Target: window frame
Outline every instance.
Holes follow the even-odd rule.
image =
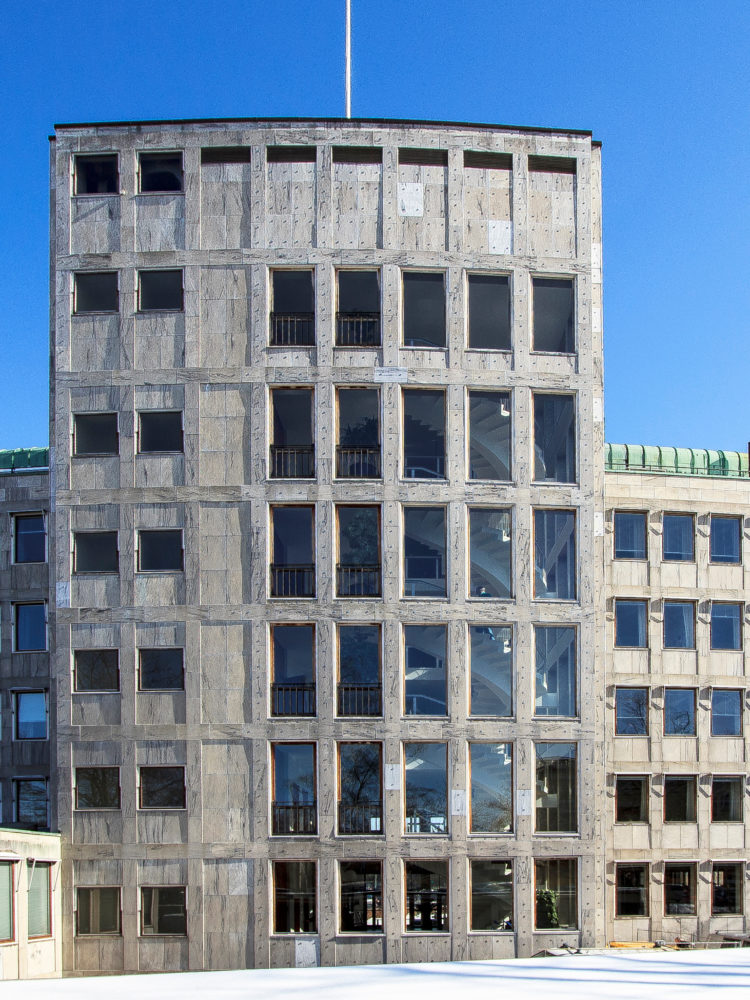
[[[710,719],[710,733],[711,737],[734,739],[743,737],[744,733],[744,711],[746,696],[745,690],[741,688],[719,687],[712,687],[711,692]],[[738,723],[738,731],[733,733],[715,733],[714,730],[714,695],[718,693],[731,693],[736,694],[739,702]],[[727,717],[725,712],[722,717]]]
[[[498,622],[492,620],[488,622],[468,621],[466,629],[466,650],[465,654],[467,693],[468,719],[499,720],[511,720],[515,718],[517,699],[516,668],[516,637],[513,622]],[[504,629],[508,630],[510,646],[509,682],[509,710],[506,714],[474,712],[473,707],[472,680],[473,674],[473,641],[472,636],[489,633],[495,642],[498,638],[495,634],[495,630],[499,631]]]
[[[745,911],[744,898],[744,887],[746,867],[745,862],[740,860],[736,861],[731,860],[717,859],[711,861],[711,916],[739,916],[743,915]],[[734,867],[738,869],[737,890],[737,894],[739,906],[737,910],[716,910],[715,898],[716,888],[714,878],[717,868],[729,868]]]
[[[709,535],[709,564],[726,566],[731,565],[742,565],[743,557],[743,517],[734,515],[721,515],[712,513],[710,516]],[[731,521],[737,524],[737,529],[738,555],[737,559],[716,558],[714,554],[714,543],[713,526],[715,521]]]
[[[624,861],[615,863],[615,919],[639,919],[648,918],[650,914],[650,866],[648,862],[632,861]],[[622,869],[642,869],[645,873],[644,884],[642,888],[644,896],[644,912],[638,913],[622,913],[621,908],[620,895],[623,890],[627,891],[628,887],[620,885],[619,876]]]
[[[400,623],[400,662],[402,666],[401,675],[402,680],[401,711],[402,720],[425,718],[448,720],[449,716],[449,653],[448,622],[423,622],[409,621]],[[408,701],[407,686],[407,632],[408,628],[426,628],[443,629],[445,640],[445,650],[443,671],[445,711],[441,713],[429,713],[407,712]]]
[[[345,718],[383,718],[383,633],[382,622],[371,622],[347,621],[336,623],[335,632],[335,653],[337,696],[335,717],[338,719]],[[363,684],[362,687],[377,687],[379,691],[378,698],[380,710],[376,713],[371,713],[364,715],[343,714],[338,711],[341,701],[338,693],[341,687],[346,686],[347,682],[342,681],[341,674],[341,630],[348,627],[359,628],[373,628],[377,630],[377,684]],[[357,686],[350,684],[348,686]]]
[[[678,600],[670,598],[664,598],[662,605],[662,646],[664,650],[696,650],[696,602],[692,601]],[[685,607],[689,606],[691,610],[691,642],[686,645],[678,645],[674,643],[667,644],[667,606],[676,606]]]
[[[185,558],[184,527],[162,527],[158,528],[136,528],[135,567],[135,573],[153,576],[168,574],[173,575],[185,572]],[[177,567],[143,569],[141,565],[142,549],[141,538],[142,534],[165,534],[164,533],[179,534],[180,538],[181,565]]]
[[[515,933],[516,899],[516,884],[514,858],[480,857],[468,857],[469,868],[468,879],[468,935],[481,934],[506,935]],[[504,864],[511,869],[510,882],[510,918],[505,921],[509,926],[495,929],[474,927],[474,866],[483,864],[488,865]]]
[[[618,685],[615,688],[615,722],[614,733],[615,737],[636,738],[648,738],[650,730],[650,719],[651,693],[648,686]],[[618,710],[618,696],[621,691],[630,692],[644,692],[645,698],[643,725],[644,727],[644,732],[630,732],[620,731],[620,713]],[[631,715],[629,716],[624,716],[622,720],[638,718],[635,716]]]
[[[509,602],[514,601],[516,593],[516,535],[517,513],[515,505],[503,506],[492,506],[470,502],[465,505],[466,519],[466,564],[467,598],[468,602],[479,602],[492,601]],[[508,583],[508,593],[495,595],[480,593],[487,588],[480,582],[476,593],[472,593],[475,561],[472,556],[472,519],[474,512],[478,512],[477,522],[482,515],[507,515],[509,539],[507,543]],[[498,552],[498,560],[502,552],[501,548]]]
[[[451,837],[452,818],[450,814],[449,788],[450,770],[452,762],[451,757],[450,740],[429,739],[424,740],[408,739],[402,739],[401,744],[401,773],[403,792],[401,798],[402,818],[403,816],[401,837],[427,837],[432,836]],[[431,830],[423,832],[407,830],[408,811],[407,788],[408,767],[407,762],[407,746],[436,745],[445,747],[445,818],[445,829],[441,832]]]
[[[48,522],[48,516],[46,511],[18,511],[10,514],[11,522],[11,565],[43,565],[48,563],[49,551]],[[18,521],[37,517],[42,519],[42,530],[44,538],[44,558],[40,560],[18,560],[18,530],[17,525]]]
[[[613,559],[618,561],[647,562],[649,553],[648,538],[648,515],[646,511],[640,510],[614,509],[613,514]],[[618,555],[617,542],[617,525],[618,517],[622,515],[642,517],[643,523],[643,528],[644,554],[636,556],[626,555]]]
[[[556,933],[569,933],[574,930],[579,930],[581,925],[581,915],[580,856],[558,856],[547,857],[535,856],[531,859],[533,865],[533,932]],[[539,866],[548,865],[554,862],[564,863],[569,865],[575,881],[575,916],[576,922],[575,926],[542,927],[538,923],[539,881]]]
[[[153,267],[151,268],[137,268],[136,295],[136,314],[141,315],[185,314],[185,284],[184,267]],[[163,274],[166,273],[179,273],[181,277],[180,288],[180,306],[165,306],[146,308],[142,306],[143,291],[142,276],[146,274]]]
[[[12,630],[13,634],[12,643],[12,653],[28,653],[49,652],[49,632],[48,601],[19,601],[17,602],[12,602]],[[44,638],[44,645],[40,647],[29,647],[19,648],[18,643],[18,608],[28,606],[40,606],[43,610]]]
[[[401,267],[400,272],[400,299],[399,303],[400,309],[400,340],[399,347],[403,350],[434,350],[446,352],[448,348],[449,333],[448,324],[448,299],[449,295],[448,272],[446,268],[414,267]],[[406,342],[406,284],[404,279],[407,274],[415,275],[438,274],[442,277],[443,311],[443,344],[415,344]]]
[[[472,837],[514,837],[517,829],[516,814],[516,800],[515,777],[516,768],[515,753],[515,743],[511,740],[498,742],[493,740],[469,738],[467,742],[468,753],[467,758],[467,836]],[[505,746],[510,757],[509,772],[508,778],[510,797],[510,821],[509,828],[504,830],[490,830],[474,829],[474,796],[472,751],[475,746],[482,747],[496,747]]]
[[[71,414],[71,436],[72,440],[71,455],[72,459],[107,457],[119,457],[120,430],[119,425],[119,413],[115,411],[83,411]],[[78,420],[86,417],[114,417],[115,451],[78,451]]]
[[[318,566],[317,553],[318,505],[316,501],[291,502],[283,500],[268,502],[268,563],[268,574],[267,591],[269,600],[316,600],[319,584],[317,580]],[[276,562],[276,549],[275,540],[277,511],[290,508],[307,510],[310,514],[310,547],[312,560],[311,564],[280,563]],[[305,566],[311,574],[311,593],[274,593],[275,585],[275,569],[300,569],[305,573]]]
[[[122,790],[120,770],[120,765],[76,765],[73,769],[73,786],[74,810],[82,812],[94,812],[105,811],[109,812],[120,811],[122,807]],[[79,771],[97,771],[116,772],[117,796],[117,805],[79,805]]]
[[[742,602],[711,600],[710,605],[709,640],[711,650],[727,652],[743,652],[744,635],[743,622],[745,610],[745,604]],[[714,607],[732,607],[737,608],[738,631],[739,631],[737,646],[718,646],[714,644]]]
[[[120,165],[118,151],[103,151],[94,153],[82,154],[73,154],[72,159],[71,182],[71,198],[98,198],[119,197],[121,193],[120,188]],[[78,165],[80,161],[90,160],[103,160],[112,158],[115,162],[115,191],[109,192],[79,192],[78,187]]]
[[[319,925],[320,867],[317,859],[279,858],[269,858],[270,872],[269,886],[270,892],[270,924],[269,933],[271,937],[284,937],[315,936],[319,934]],[[314,866],[314,900],[315,906],[313,916],[314,927],[310,930],[277,930],[277,915],[278,911],[277,888],[277,865],[289,865],[291,864],[305,864]]]
[[[613,645],[614,649],[649,649],[649,600],[646,598],[614,598],[613,607],[613,624],[614,628]],[[644,643],[641,645],[630,645],[618,643],[618,606],[624,604],[641,606],[644,610]]]
[[[665,774],[663,777],[663,801],[662,820],[665,825],[690,824],[698,824],[698,776],[695,774],[678,774]],[[687,814],[692,813],[692,818],[678,819],[667,818],[667,784],[682,781],[690,782],[692,787],[692,804],[688,802]]]
[[[320,838],[320,809],[319,792],[320,786],[319,763],[319,739],[303,740],[276,739],[269,739],[268,748],[270,759],[268,791],[269,795],[269,810],[268,814],[269,830],[269,838],[281,838],[285,837],[304,838]],[[311,772],[313,781],[311,803],[293,803],[302,807],[309,807],[313,810],[314,820],[314,831],[274,832],[275,817],[274,808],[277,803],[282,804],[276,797],[276,749],[279,745],[285,747],[294,746],[310,747],[312,751],[312,768]]]
[[[335,327],[334,346],[347,350],[371,350],[380,348],[382,344],[382,325],[383,303],[382,268],[378,266],[350,266],[335,266],[334,271],[335,306]],[[376,314],[346,312],[340,309],[340,274],[352,272],[366,272],[375,274],[378,288],[378,299],[379,309]],[[377,315],[377,337],[374,343],[366,342],[356,344],[346,344],[340,342],[340,324],[345,317],[358,316],[365,317],[369,315],[372,322]]]
[[[118,693],[120,690],[120,651],[118,647],[76,647],[71,650],[71,658],[72,680],[71,689],[73,694],[81,693],[85,694],[94,693]],[[80,688],[78,685],[78,679],[77,658],[80,653],[114,653],[116,658],[116,674],[117,686],[108,688]]]
[[[368,940],[372,938],[383,937],[385,933],[384,908],[383,904],[384,888],[383,858],[370,858],[362,860],[346,857],[340,857],[336,866],[337,884],[337,935],[348,936],[366,936]],[[379,892],[373,892],[373,895],[379,895],[381,907],[380,927],[371,929],[344,929],[342,915],[344,911],[343,901],[343,894],[342,865],[368,865],[379,866],[380,874],[380,885]]]
[[[76,937],[122,937],[122,887],[118,885],[97,885],[95,886],[76,886],[74,923],[75,929],[74,933]],[[117,890],[117,929],[106,931],[100,929],[96,930],[81,931],[79,914],[80,910],[80,892],[91,893],[89,905],[90,915],[93,910],[100,911],[100,904],[92,905],[94,899],[98,897],[100,890],[113,890]]]
[[[136,149],[137,161],[136,177],[137,183],[137,196],[143,196],[185,195],[185,189],[184,149],[177,149],[154,150],[150,149]],[[179,157],[180,161],[180,189],[173,189],[143,190],[143,183],[142,160],[150,158],[155,159],[159,157],[166,158],[170,156]]]
[[[532,423],[531,446],[532,451],[530,465],[533,486],[542,488],[559,486],[574,487],[580,483],[580,462],[579,449],[580,432],[579,400],[577,392],[554,391],[550,389],[543,390],[533,390],[531,394],[531,417]],[[536,429],[536,401],[543,397],[570,400],[572,404],[573,452],[573,478],[566,480],[551,478],[537,478],[536,471],[537,454],[536,449],[537,442]]]
[[[267,625],[268,633],[268,651],[267,656],[269,683],[269,696],[268,719],[287,718],[315,717],[317,713],[318,671],[318,638],[316,622],[294,621],[269,621]],[[311,680],[309,685],[303,684],[294,684],[290,682],[279,682],[276,677],[276,645],[275,634],[277,629],[311,629]],[[274,711],[275,699],[274,689],[278,686],[305,688],[311,686],[313,690],[312,695],[312,712],[307,711],[291,713],[279,712]]]
[[[508,272],[468,268],[465,272],[464,280],[465,310],[465,351],[488,351],[499,354],[512,355],[514,347],[514,317],[513,272]],[[479,278],[504,279],[508,290],[508,347],[488,347],[472,346],[471,341],[471,294],[470,290],[471,278]]]
[[[693,917],[697,915],[697,892],[698,864],[693,861],[665,861],[664,866],[663,891],[663,907],[665,916],[689,916]],[[691,896],[687,906],[691,908],[683,912],[676,912],[668,910],[668,888],[667,875],[669,870],[677,870],[685,868],[689,873],[688,889]]]
[[[120,315],[120,272],[116,269],[73,271],[71,313],[71,317],[84,316],[101,316]],[[115,274],[115,307],[108,309],[79,309],[79,296],[78,280],[80,276],[106,275]]]
[[[566,605],[573,605],[580,602],[580,542],[578,530],[580,517],[579,509],[575,507],[532,506],[532,532],[533,536],[532,547],[532,602],[553,602]],[[567,514],[572,516],[573,532],[573,559],[574,563],[572,576],[573,588],[572,596],[561,597],[558,593],[553,596],[537,594],[537,537],[538,529],[537,516],[543,514]]]
[[[696,525],[696,519],[695,514],[690,512],[666,511],[662,516],[662,547],[661,556],[662,562],[695,563],[696,559],[696,545],[695,541]],[[679,518],[690,519],[692,527],[691,536],[691,548],[689,557],[679,556],[668,556],[666,552],[665,545],[666,536],[665,525],[668,518]]]
[[[17,938],[17,914],[16,910],[17,878],[16,866],[21,859],[16,860],[6,857],[0,857],[0,868],[7,867],[8,873],[8,887],[9,891],[7,900],[10,937],[0,937],[0,944],[7,944],[16,942]],[[0,898],[0,909],[5,905],[4,901]]]
[[[664,687],[662,718],[662,734],[663,738],[695,738],[697,735],[698,723],[698,690],[695,688],[670,685]],[[671,692],[691,692],[693,696],[692,719],[692,732],[676,732],[667,730],[667,706],[668,694]]]
[[[181,646],[136,646],[137,656],[137,693],[161,693],[168,692],[185,691],[185,647]],[[179,650],[182,654],[182,687],[143,687],[142,682],[143,673],[142,658],[142,654],[150,652],[155,650],[159,652],[166,650]]]
[[[188,938],[188,885],[173,885],[169,884],[155,885],[141,885],[139,887],[138,901],[138,937],[150,938],[157,937]],[[170,890],[182,890],[185,924],[185,931],[168,931],[154,930],[149,932],[145,930],[144,904],[143,895],[144,890],[158,891],[163,889]]]
[[[185,451],[184,444],[185,433],[184,426],[184,410],[179,408],[150,408],[137,410],[136,456],[184,455]],[[143,431],[142,421],[145,415],[147,421],[150,416],[167,415],[180,415],[180,433],[181,445],[179,449],[150,449],[146,450],[142,449]]]
[[[41,743],[48,742],[50,738],[50,708],[49,689],[38,688],[12,689],[12,742],[25,744],[31,742]],[[45,710],[45,735],[41,737],[33,737],[19,736],[19,709],[18,700],[25,695],[38,695],[43,694]]]
[[[614,824],[631,825],[650,825],[650,776],[646,774],[617,773],[615,777],[614,786],[615,809],[614,818]],[[619,779],[626,781],[639,781],[642,787],[641,796],[641,811],[645,818],[639,819],[619,819]]]
[[[364,737],[358,740],[350,738],[336,740],[335,744],[336,760],[336,821],[335,838],[349,839],[353,836],[383,838],[385,834],[385,814],[384,775],[384,742]],[[379,830],[374,830],[346,833],[341,830],[341,821],[342,805],[353,805],[357,803],[344,803],[342,799],[342,759],[341,750],[345,747],[358,747],[365,746],[377,748],[378,762],[378,781],[379,799],[377,803],[362,803],[366,805],[380,805]]]
[[[302,266],[286,265],[272,265],[267,266],[267,294],[268,318],[267,347],[272,348],[281,348],[286,350],[305,349],[313,348],[317,345],[318,331],[318,320],[317,297],[319,281],[318,266],[314,265]],[[311,282],[312,313],[276,309],[276,290],[274,286],[274,275],[281,272],[303,272],[309,274]],[[276,338],[275,320],[276,316],[296,317],[295,322],[304,317],[310,317],[302,322],[309,322],[309,339],[291,339],[286,343]]]
[[[336,384],[335,389],[335,436],[334,477],[337,481],[360,480],[383,480],[383,474],[382,460],[383,454],[383,419],[382,396],[380,384],[370,385],[346,385]],[[341,430],[340,399],[341,393],[350,391],[367,391],[375,394],[376,400],[377,438],[377,469],[379,474],[375,476],[339,475],[339,455],[341,450],[349,447],[341,444]],[[364,447],[360,450],[375,450]]]
[[[423,482],[447,483],[448,416],[448,401],[447,388],[442,386],[432,386],[402,385],[400,393],[400,455],[399,478],[402,483]],[[443,452],[441,457],[442,463],[442,475],[431,475],[411,476],[407,474],[407,439],[406,428],[407,408],[406,404],[407,398],[417,399],[421,395],[423,399],[425,394],[442,397],[442,408],[443,412],[442,429]]]
[[[73,576],[94,576],[119,575],[120,569],[120,558],[119,531],[115,529],[86,529],[72,531],[71,562],[71,572]],[[110,536],[114,536],[115,544],[114,556],[115,554],[115,568],[91,569],[87,568],[79,569],[78,539],[82,535],[91,536]]]
[[[536,355],[575,358],[578,354],[578,282],[575,274],[566,274],[558,272],[548,273],[537,272],[529,274],[529,346],[529,354]],[[534,284],[536,280],[543,281],[566,281],[571,285],[572,308],[572,349],[568,351],[545,351],[535,347],[535,300]]]
[[[476,484],[497,484],[510,485],[515,482],[514,473],[514,448],[513,431],[515,419],[515,411],[514,407],[515,393],[511,388],[487,388],[475,385],[466,387],[464,403],[465,409],[464,431],[465,439],[465,475],[467,483]],[[508,411],[508,476],[504,478],[488,478],[472,476],[472,396],[492,396],[505,397]]]
[[[745,814],[746,776],[741,774],[713,774],[711,778],[711,802],[710,823],[723,823],[744,824]],[[739,793],[738,798],[740,815],[735,819],[727,819],[717,818],[714,814],[716,810],[714,799],[715,789],[716,783],[731,782],[738,782],[739,788]]]
[[[451,909],[452,871],[453,867],[450,856],[424,858],[404,855],[401,859],[401,865],[403,881],[403,913],[404,917],[402,934],[410,936],[417,935],[426,935],[431,936],[440,935],[449,936],[452,932]],[[408,882],[409,866],[424,864],[428,865],[440,863],[446,865],[445,878],[445,889],[444,910],[447,926],[436,929],[409,928],[409,907],[408,903],[409,891]]]
[[[541,740],[533,739],[534,757],[534,781],[533,836],[542,838],[559,837],[568,837],[581,838],[581,759],[580,749],[581,741],[577,739],[566,740],[558,739]],[[571,813],[574,823],[574,828],[569,830],[549,829],[542,829],[540,825],[540,811],[549,808],[537,805],[540,773],[539,763],[549,760],[570,760],[574,761],[573,774],[573,793],[576,799],[571,810],[569,805],[567,810]],[[562,747],[573,746],[575,756],[539,757],[539,746],[555,746]],[[558,804],[555,809],[561,813],[560,796],[558,792]]]
[[[50,781],[47,775],[14,775],[11,780],[12,784],[13,806],[13,822],[17,824],[21,824],[30,829],[44,831],[48,829],[50,822],[50,806],[49,787]],[[19,785],[31,782],[38,782],[44,784],[45,800],[45,821],[40,825],[29,825],[27,820],[20,817],[19,812]]]
[[[383,525],[382,504],[364,501],[358,502],[348,500],[342,503],[334,502],[334,542],[335,576],[334,599],[382,601],[383,597]],[[357,564],[344,564],[341,560],[342,539],[340,512],[345,509],[372,510],[376,511],[376,543],[378,562],[370,566]],[[375,592],[371,593],[345,593],[345,587],[340,587],[339,570],[347,570],[376,571]],[[363,589],[366,589],[365,579],[363,576]]]
[[[137,810],[152,812],[184,812],[187,808],[187,766],[183,764],[172,764],[168,765],[138,765],[137,797]],[[175,805],[143,804],[143,788],[142,775],[143,771],[154,771],[156,770],[182,771],[183,780],[183,805]]]
[[[55,932],[53,918],[52,867],[58,862],[43,860],[27,859],[27,895],[30,895],[33,880],[39,869],[46,870],[47,931],[40,934],[32,934],[30,926],[28,926],[31,915],[30,908],[27,913],[28,940],[38,940],[53,937]]]
[[[400,570],[401,574],[401,598],[408,601],[448,601],[450,593],[449,589],[451,577],[451,556],[448,544],[449,518],[449,504],[401,503],[400,507],[401,517],[401,538],[402,554]],[[407,512],[415,510],[423,512],[437,510],[442,512],[443,522],[442,551],[444,588],[441,594],[407,594],[407,582],[410,578],[407,573],[406,535],[407,525]],[[431,579],[440,579],[438,576]]]

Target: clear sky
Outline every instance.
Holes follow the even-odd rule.
[[[750,437],[750,170],[750,5],[744,0],[353,0],[353,116],[419,118],[591,129],[604,146],[605,379],[607,440],[744,450]],[[3,305],[0,334],[5,362],[0,377],[0,448],[48,443],[48,136],[55,122],[201,117],[344,116],[344,0],[85,0],[5,1],[0,76],[4,146],[0,161],[0,289]]]

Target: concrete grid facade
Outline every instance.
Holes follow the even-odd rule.
[[[527,956],[547,946],[600,944],[604,936],[603,862],[603,632],[603,467],[600,188],[600,150],[587,133],[431,124],[300,121],[60,126],[52,146],[53,235],[52,424],[56,489],[51,554],[57,601],[51,612],[57,678],[59,792],[53,821],[64,835],[64,968],[80,973]],[[382,715],[343,718],[336,688],[339,630],[349,624],[380,627]],[[314,626],[314,715],[274,717],[271,660],[274,625]],[[337,388],[377,389],[381,476],[337,477]],[[507,393],[510,451],[508,475],[475,480],[467,461],[471,391]],[[577,682],[572,712],[550,718],[535,709],[535,639],[543,627],[572,629]],[[305,389],[313,401],[314,466],[303,475],[272,476],[275,389]],[[340,754],[351,743],[376,746],[382,810],[367,832],[342,833]],[[337,346],[337,274],[348,269],[375,271],[379,289],[378,346]],[[508,708],[492,715],[470,714],[470,635],[496,635],[512,653]],[[442,392],[445,464],[407,473],[403,413],[412,388]],[[299,540],[274,538],[274,519],[290,509],[311,512],[314,597],[272,596],[281,549]],[[469,275],[506,276],[511,320],[508,350],[469,347]],[[378,596],[341,584],[342,518],[352,505],[377,514]],[[277,271],[313,274],[314,343],[270,345]],[[403,689],[425,670],[404,665],[408,626],[445,628],[444,708],[429,713]],[[492,832],[471,831],[483,790],[471,784],[470,747],[490,744],[512,774],[510,819]],[[536,398],[551,395],[573,405],[570,475],[537,477]],[[410,274],[443,276],[445,344],[405,345],[405,285]],[[490,930],[472,930],[471,861],[502,861],[513,901],[513,915]],[[562,348],[534,350],[534,281],[570,288],[575,302],[571,341]],[[280,814],[273,787],[283,754],[293,745],[312,749],[312,809]],[[371,925],[358,933],[341,931],[341,865],[369,861]],[[538,763],[559,747],[572,765],[551,764],[575,776],[568,820],[542,833],[534,803],[558,808]],[[121,933],[76,934],[75,910],[104,886],[121,888]],[[184,689],[139,688],[144,651],[184,649]],[[279,863],[312,862],[315,889],[291,901],[290,932],[279,933]],[[117,688],[80,690],[75,666],[84,651],[117,650]],[[180,446],[153,451],[144,447],[144,411],[179,415]],[[412,771],[446,754],[427,813],[407,804]],[[143,913],[169,887],[184,889],[184,927]],[[174,272],[169,308],[150,308],[148,272]],[[178,545],[169,573],[147,569],[150,542]],[[103,449],[80,444],[99,414],[113,436]],[[486,513],[505,556],[499,572],[479,525]],[[184,774],[184,800],[152,792],[151,780],[174,780]],[[95,155],[117,164],[115,190],[93,170]],[[538,917],[540,892],[552,907],[565,896],[568,916]],[[541,531],[557,514],[568,535],[546,543]],[[434,570],[409,570],[414,552],[432,552]],[[552,594],[555,568],[568,579],[562,600]],[[91,309],[91,273],[108,307]],[[424,578],[445,580],[432,598]],[[468,545],[472,515],[477,526],[475,551]],[[165,163],[173,179],[152,178]],[[77,179],[91,165],[93,181]]]

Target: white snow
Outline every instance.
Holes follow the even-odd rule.
[[[578,1000],[669,1000],[674,997],[683,1000],[747,1000],[750,996],[750,949],[679,952],[599,952],[542,959],[277,970],[152,974],[1,983],[0,992],[3,1000],[40,1000],[74,998],[81,1000],[238,1000],[443,1000],[465,1000],[464,990],[470,990],[471,1000],[550,1000],[550,995]]]

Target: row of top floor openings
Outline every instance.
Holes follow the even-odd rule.
[[[315,346],[316,342],[316,297],[316,268],[278,266],[268,269],[269,345],[273,347]],[[404,347],[423,349],[446,349],[450,302],[446,270],[402,269],[400,286],[401,338]],[[374,268],[338,268],[335,272],[335,346],[352,348],[381,347],[383,335],[381,270]],[[502,351],[512,350],[514,321],[512,276],[505,273],[465,272],[466,342],[468,349]],[[576,284],[574,276],[533,275],[530,279],[531,325],[531,348],[533,352],[568,354],[576,353]],[[146,314],[184,313],[186,293],[183,268],[138,268],[129,313]],[[71,312],[74,317],[121,313],[121,282],[118,270],[74,271],[71,289]]]

